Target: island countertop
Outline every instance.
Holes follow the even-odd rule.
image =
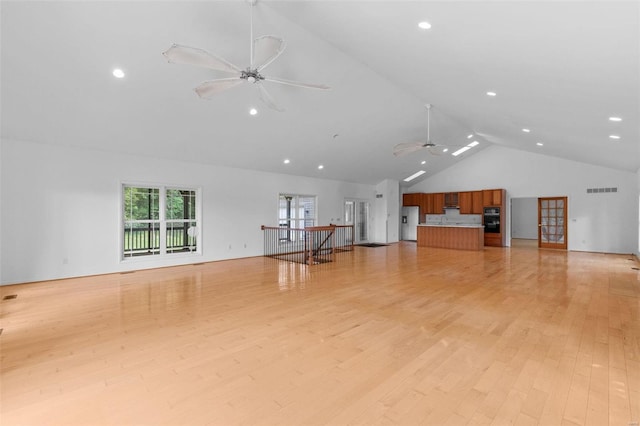
[[[484,225],[478,224],[445,224],[447,223],[441,224],[421,223],[422,224],[418,224],[418,226],[429,227],[445,227],[464,228],[484,228]]]
[[[417,228],[417,247],[429,247],[459,249],[464,250],[482,250],[484,247],[484,226],[475,224],[419,224]]]

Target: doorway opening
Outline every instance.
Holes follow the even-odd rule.
[[[354,225],[354,244],[365,243],[369,241],[369,225],[370,205],[367,200],[345,199],[345,206],[344,221],[345,225]]]
[[[567,249],[567,197],[523,197],[523,198],[511,198],[511,247],[548,248]]]

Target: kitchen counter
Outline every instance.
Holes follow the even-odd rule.
[[[417,226],[434,227],[452,227],[471,228],[484,228],[484,226],[479,224],[440,224],[422,223],[424,224],[420,224]]]
[[[464,250],[482,250],[484,247],[484,226],[473,224],[419,224],[417,230],[417,246],[422,247],[429,247],[459,249]]]

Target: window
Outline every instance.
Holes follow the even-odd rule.
[[[317,220],[316,215],[316,196],[288,194],[280,194],[279,199],[279,204],[278,223],[281,228],[289,228],[300,229],[315,226]],[[284,229],[280,233],[279,241],[293,241],[296,234]]]
[[[122,195],[123,207],[123,234],[122,259],[143,256],[161,256],[167,254],[200,252],[199,199],[199,190],[191,188],[174,188],[161,186],[155,187],[143,187],[128,185],[123,185]]]

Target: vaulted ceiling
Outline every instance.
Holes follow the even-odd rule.
[[[285,112],[274,111],[261,102],[258,90],[249,83],[225,91],[210,100],[200,99],[192,89],[204,81],[229,76],[223,72],[168,62],[162,53],[174,43],[205,49],[245,69],[250,63],[250,7],[245,0],[230,1],[167,1],[41,2],[5,1],[1,2],[1,125],[3,138],[80,147],[275,172],[373,184],[387,178],[400,180],[423,168],[427,177],[493,144],[629,171],[640,169],[640,4],[635,1],[261,1],[253,8],[254,36],[269,34],[285,38],[288,47],[264,72],[265,76],[329,85],[330,91],[314,90],[262,82]],[[394,144],[426,140],[426,103],[432,104],[431,139],[437,143],[460,147],[476,139],[480,144],[460,156],[432,155],[425,149],[399,158],[393,155]],[[117,80],[112,74],[114,67],[123,69],[126,77]],[[417,28],[420,21],[429,21],[431,29]],[[259,110],[255,116],[248,114],[250,107]]]

